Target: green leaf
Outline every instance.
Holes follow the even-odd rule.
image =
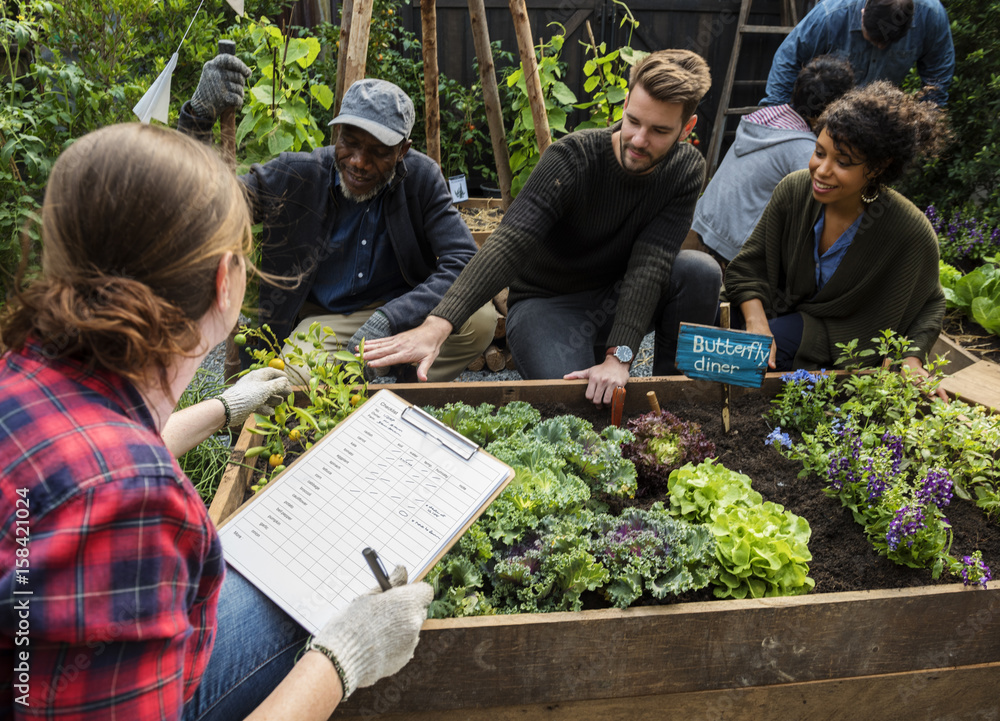
[[[588,93],[593,93],[594,89],[597,88],[600,82],[600,78],[597,76],[592,76],[587,78],[584,85],[584,90]]]
[[[329,110],[334,101],[334,95],[330,88],[324,84],[312,84],[310,87],[310,94],[321,104],[324,109]]]
[[[570,88],[565,83],[558,81],[554,83],[552,90],[554,98],[562,104],[571,104],[576,102],[577,98]]]
[[[619,87],[615,87],[608,90],[607,96],[608,103],[615,104],[622,102],[626,95],[626,91]]]
[[[277,155],[290,149],[294,142],[294,138],[292,134],[281,128],[275,128],[274,132],[268,136],[268,151],[273,155]]]

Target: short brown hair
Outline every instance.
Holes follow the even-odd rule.
[[[683,118],[685,122],[693,115],[698,105],[711,86],[711,77],[708,65],[700,56],[689,50],[667,49],[654,52],[633,66],[629,80],[629,88],[642,87],[652,98],[661,102],[679,102],[683,108]]]
[[[251,221],[248,203],[240,182],[213,149],[166,127],[136,124],[108,126],[80,138],[61,154],[51,172],[42,209],[42,268],[40,276],[22,288],[23,266],[15,285],[15,293],[0,324],[0,338],[10,348],[21,348],[30,337],[38,341],[47,357],[73,357],[117,373],[131,381],[157,381],[147,377],[150,371],[159,372],[159,383],[166,389],[166,370],[173,357],[193,353],[203,341],[197,321],[208,311],[216,297],[215,281],[219,260],[227,251],[247,256],[251,249]]]

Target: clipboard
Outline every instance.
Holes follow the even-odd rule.
[[[388,568],[405,564],[411,581],[421,580],[515,476],[513,470],[429,414],[388,390],[380,390],[299,458],[219,529],[226,561],[313,635],[355,598],[376,586],[361,551],[373,546]]]

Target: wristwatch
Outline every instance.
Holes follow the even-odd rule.
[[[630,347],[626,346],[615,346],[607,349],[606,356],[613,356],[622,363],[630,364],[633,358],[633,353]]]

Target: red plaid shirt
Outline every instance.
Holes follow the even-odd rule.
[[[224,573],[221,544],[201,499],[163,444],[146,406],[132,385],[112,373],[89,370],[78,362],[46,360],[37,345],[0,357],[0,669],[0,716],[70,719],[177,719],[198,685],[214,643],[218,596]]]

